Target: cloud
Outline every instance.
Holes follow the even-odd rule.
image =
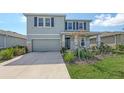
[[[110,14],[103,14],[99,15],[96,15],[95,18],[96,18],[91,24],[91,26],[115,26],[124,25],[124,14],[116,14],[114,17]]]
[[[21,17],[21,22],[26,22],[26,17],[24,16]]]

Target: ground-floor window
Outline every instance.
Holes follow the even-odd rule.
[[[83,37],[81,40],[81,47],[84,47],[85,46],[85,42]]]

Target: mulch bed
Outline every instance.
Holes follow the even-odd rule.
[[[73,64],[94,64],[99,61],[104,59],[105,57],[109,57],[114,55],[108,54],[104,55],[96,55],[95,57],[85,60],[79,60],[77,57],[74,61],[74,62],[71,63]]]

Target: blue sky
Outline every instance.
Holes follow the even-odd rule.
[[[69,19],[90,19],[92,20],[91,25],[91,30],[92,32],[95,31],[99,32],[104,31],[122,31],[122,30],[124,27],[124,14],[108,13],[110,14],[106,13],[108,14],[104,13],[105,14],[101,13],[68,13],[70,14],[65,14],[67,15],[66,18]],[[26,34],[26,22],[25,18],[22,13],[0,13],[0,29],[12,31],[23,34]]]

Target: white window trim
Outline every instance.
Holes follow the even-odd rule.
[[[52,28],[51,23],[51,17],[36,17],[38,18],[37,22],[38,26],[36,27],[43,28]],[[43,18],[43,26],[39,26],[39,18]],[[45,19],[48,18],[50,19],[50,26],[46,26],[46,22]]]
[[[26,34],[29,35],[53,35],[60,36],[60,34]]]
[[[51,17],[45,17],[44,20],[44,26],[47,28],[51,28]],[[46,26],[46,20],[47,18],[50,19],[50,26]]]
[[[43,17],[39,17],[37,23],[39,28],[40,27],[44,27],[44,18]],[[43,18],[43,26],[39,26],[39,19],[42,18]]]
[[[46,39],[44,40],[53,39],[59,39],[60,41],[60,38],[32,38],[32,40],[37,39]]]
[[[77,30],[84,30],[84,22],[78,22],[78,27],[79,29]],[[83,25],[82,29],[79,28],[79,24],[82,23],[82,27]]]
[[[73,21],[71,22],[67,22],[67,30],[69,31],[73,31]],[[68,29],[68,23],[71,23],[72,25],[72,29]]]
[[[66,21],[67,22],[67,31],[80,31],[80,30],[84,30],[84,24],[85,22],[84,21]],[[68,23],[72,23],[72,29],[68,29]],[[82,23],[82,26],[83,26],[82,29],[79,29],[79,24]],[[75,22],[75,29],[73,29],[73,22]],[[76,22],[78,22],[78,30],[76,29],[77,28],[77,26],[76,26]],[[87,27],[87,24],[86,24],[86,29],[89,28]],[[87,22],[86,23],[87,23]]]

